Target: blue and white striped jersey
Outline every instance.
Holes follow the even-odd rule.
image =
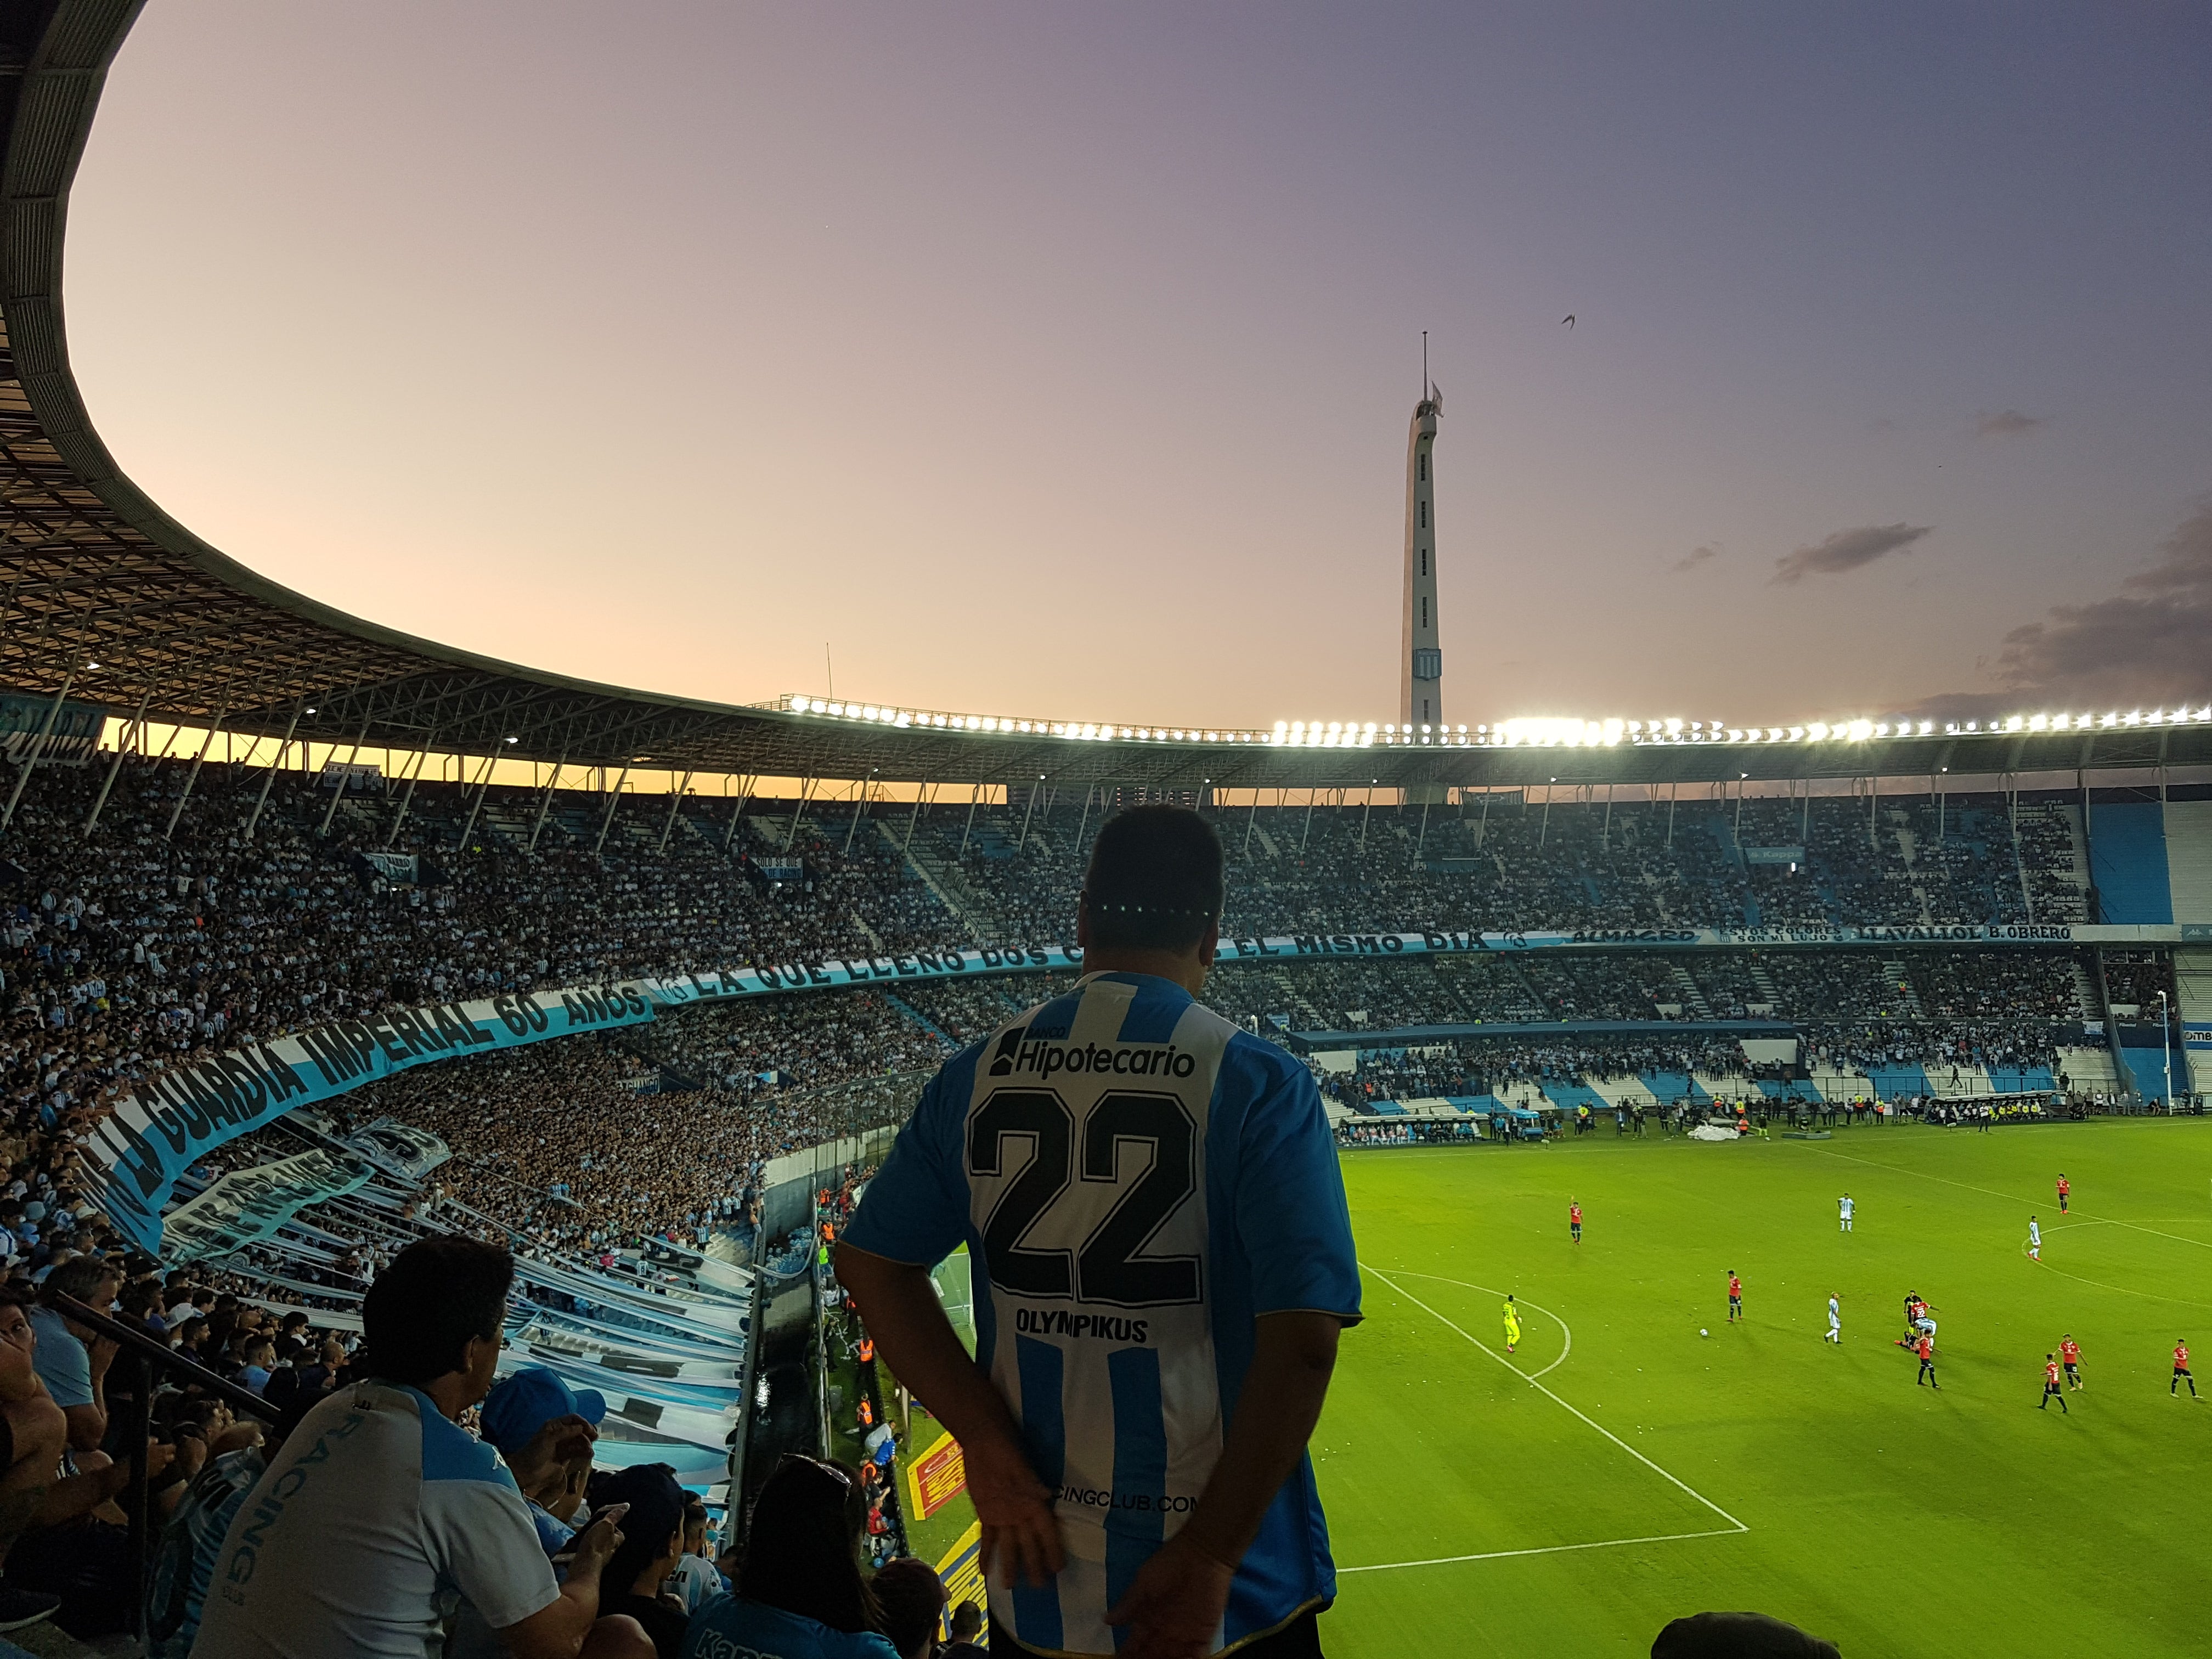
[[[930,1084],[846,1233],[854,1248],[901,1261],[934,1265],[965,1240],[973,1256],[978,1357],[1013,1410],[1037,1474],[1057,1492],[1068,1565],[1048,1587],[990,1582],[991,1610],[1026,1649],[1048,1653],[1112,1654],[1118,1634],[1103,1621],[1144,1561],[1184,1523],[1213,1468],[1250,1366],[1258,1315],[1305,1310],[1358,1320],[1360,1285],[1337,1157],[1316,1086],[1296,1060],[1231,1024],[1171,981],[1143,975],[1095,974],[954,1058]],[[1277,1497],[1237,1573],[1217,1647],[1231,1649],[1334,1597],[1334,1567],[1310,1462],[1304,1462]]]

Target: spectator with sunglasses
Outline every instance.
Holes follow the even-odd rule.
[[[512,1659],[652,1659],[653,1647],[633,1618],[599,1618],[601,1571],[623,1542],[621,1509],[609,1510],[578,1537],[567,1582],[558,1583],[514,1480],[458,1419],[489,1392],[515,1267],[506,1248],[450,1235],[422,1239],[403,1249],[373,1283],[361,1304],[369,1370],[308,1412],[240,1505],[217,1557],[195,1650],[230,1659],[403,1659],[439,1654],[461,1597],[501,1636]]]
[[[856,1474],[842,1464],[793,1455],[785,1456],[763,1487],[754,1505],[735,1594],[711,1600],[692,1616],[680,1659],[726,1659],[750,1653],[761,1659],[901,1659],[897,1650],[882,1632],[883,1615],[858,1564],[865,1507]]]

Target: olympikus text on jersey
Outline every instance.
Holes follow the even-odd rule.
[[[1097,974],[953,1059],[930,1085],[846,1233],[854,1248],[902,1261],[933,1264],[964,1242],[973,1259],[977,1356],[1014,1413],[1036,1470],[1055,1492],[1069,1565],[1048,1587],[992,1583],[992,1612],[1025,1649],[1109,1655],[1117,1644],[1103,1618],[1147,1558],[1187,1520],[1212,1472],[1251,1363],[1257,1315],[1304,1310],[1358,1318],[1358,1277],[1333,1139],[1311,1076],[1291,1055],[1232,1026],[1170,981],[1139,975]],[[1251,1639],[1334,1596],[1334,1570],[1310,1467],[1303,1462],[1273,1504],[1236,1577],[1217,1649]]]

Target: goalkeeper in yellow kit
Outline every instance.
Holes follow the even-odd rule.
[[[1514,1297],[1509,1294],[1503,1304],[1503,1316],[1506,1351],[1510,1353],[1513,1352],[1522,1335],[1517,1308]]]

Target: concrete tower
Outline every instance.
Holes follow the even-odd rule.
[[[1407,465],[1401,720],[1417,731],[1425,726],[1441,726],[1443,720],[1435,563],[1436,544],[1431,457],[1441,412],[1441,395],[1431,382],[1414,410],[1410,426]]]

